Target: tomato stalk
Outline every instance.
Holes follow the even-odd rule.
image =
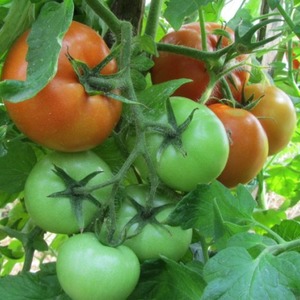
[[[200,29],[201,35],[201,42],[203,51],[207,51],[207,39],[205,27],[205,19],[203,9],[200,7],[198,12],[199,16]]]
[[[148,17],[145,30],[145,34],[150,36],[154,39],[155,39],[158,26],[159,22],[160,12],[161,14],[161,9],[163,1],[161,0],[152,0],[150,4],[150,8]]]

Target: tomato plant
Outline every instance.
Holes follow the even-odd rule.
[[[160,178],[165,184],[179,191],[191,191],[199,184],[204,183],[208,183],[218,177],[224,168],[227,161],[229,150],[229,145],[227,136],[223,125],[220,121],[206,106],[182,97],[172,97],[170,102],[176,121],[179,126],[182,124],[193,114],[190,122],[180,135],[177,134],[164,136],[157,132],[149,132],[146,137],[151,157]],[[137,159],[136,164],[137,168],[146,176],[145,167],[142,159]],[[167,112],[160,117],[157,123],[168,124]]]
[[[103,39],[93,30],[88,26],[74,21],[71,25],[63,40],[62,48],[59,57],[56,76],[36,96],[23,102],[15,103],[4,101],[6,108],[10,116],[18,128],[32,140],[44,146],[57,150],[70,152],[87,150],[96,146],[109,136],[119,120],[122,106],[121,102],[107,97],[103,94],[89,95],[79,81],[73,68],[66,55],[68,53],[76,59],[84,62],[91,68],[97,66],[109,54],[109,50]],[[27,63],[26,56],[28,49],[27,39],[29,32],[27,31],[19,37],[9,52],[3,67],[2,80],[22,80],[26,78]],[[117,72],[117,66],[115,61],[111,61],[103,68],[102,73],[108,75]]]
[[[266,161],[268,153],[268,140],[265,131],[255,116],[243,109],[233,108],[224,104],[213,104],[208,107],[220,118],[224,125],[230,142],[229,158],[224,169],[218,178],[218,180],[228,187],[234,187],[238,184],[245,184],[254,178],[263,167]]]
[[[206,62],[182,55],[160,51],[158,57],[154,58],[154,66],[151,72],[153,84],[159,83],[178,78],[187,78],[193,81],[183,85],[175,91],[174,95],[186,97],[198,101],[204,92],[208,87],[210,79],[210,74],[212,67]],[[199,22],[198,22],[183,25],[178,31],[173,31],[165,35],[160,42],[164,43],[184,46],[197,49],[202,49],[202,43]],[[233,42],[234,38],[234,33],[228,26],[224,27],[220,24],[208,21],[205,25],[207,47],[207,51],[211,52],[227,46]],[[235,99],[239,101],[241,98],[241,93],[243,86],[247,83],[249,76],[249,69],[245,64],[242,68],[238,68],[229,73],[227,82]],[[223,96],[221,84],[217,83],[212,91],[211,98],[222,98]],[[248,59],[248,55],[241,55],[229,63],[234,65],[239,63]],[[217,30],[224,29],[228,35],[224,36],[218,35]]]
[[[77,188],[87,187],[104,182],[112,177],[110,169],[102,159],[92,152],[65,153],[59,152],[52,152],[45,156],[34,166],[27,179],[24,192],[26,208],[33,222],[45,230],[50,232],[71,234],[83,229],[81,226],[86,227],[92,220],[99,209],[96,204],[89,201],[89,194],[82,197],[74,190]],[[106,187],[90,193],[91,195],[99,204],[106,204],[112,188]],[[60,172],[54,167],[59,167],[70,177],[76,181],[71,187],[69,192],[67,190],[69,181],[63,181],[64,177],[59,176]],[[81,180],[94,172],[99,172],[85,184]],[[79,220],[76,216],[77,212],[81,214],[82,222],[84,224],[79,224]],[[59,193],[55,196],[52,194]]]
[[[286,147],[290,141],[294,132],[295,132],[297,120],[295,108],[290,97],[283,91],[276,86],[260,84],[253,84],[245,87],[244,94],[245,99],[252,98],[252,101],[258,100],[258,103],[254,107],[250,109],[250,112],[256,116],[267,134],[269,146],[269,155],[274,155]]]
[[[299,1],[194,1],[178,0],[159,1],[133,0],[47,0],[3,0],[0,6],[0,296],[6,299],[188,299],[192,300],[233,299],[298,299],[300,295],[300,269],[299,168],[300,158],[298,108],[300,103],[299,72],[293,69],[293,61],[299,54],[293,42],[299,40]],[[280,151],[272,155],[272,146]],[[250,90],[255,87],[257,94]]]
[[[165,195],[161,193],[156,193],[153,203],[153,207],[147,210],[146,203],[149,196],[150,187],[146,185],[130,185],[126,187],[127,198],[121,205],[117,214],[117,226],[119,235],[125,231],[127,238],[123,244],[132,249],[141,261],[156,259],[163,256],[176,261],[182,258],[188,250],[192,239],[192,229],[184,230],[179,227],[174,227],[163,224],[172,210],[174,209],[176,202]],[[135,218],[135,222],[131,221]]]
[[[140,271],[140,267],[139,262],[136,256],[130,249],[125,246],[120,246],[116,248],[106,246],[101,244],[93,233],[84,233],[73,236],[63,243],[59,250],[57,261],[57,273],[59,281],[66,292],[73,300],[90,299],[127,299],[128,295],[132,292],[138,282]]]

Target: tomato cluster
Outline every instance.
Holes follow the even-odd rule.
[[[119,121],[122,111],[122,103],[101,93],[90,95],[86,92],[66,54],[86,63],[92,69],[107,57],[109,50],[102,38],[91,28],[73,21],[64,38],[58,62],[58,71],[52,80],[34,97],[18,103],[4,101],[8,113],[20,131],[37,144],[48,148],[27,177],[24,194],[26,208],[34,224],[46,231],[70,235],[59,250],[57,261],[57,274],[61,286],[72,299],[126,299],[136,286],[140,273],[140,263],[163,256],[178,261],[185,256],[192,241],[193,230],[170,226],[165,222],[176,205],[176,201],[161,188],[154,193],[151,185],[151,166],[161,187],[172,190],[172,195],[181,196],[195,189],[200,184],[209,184],[216,179],[230,188],[249,183],[263,167],[268,157],[281,151],[290,141],[296,126],[296,113],[291,99],[280,89],[271,85],[249,83],[250,70],[247,64],[249,56],[244,54],[238,55],[223,66],[178,54],[162,51],[155,57],[151,75],[153,84],[180,78],[188,78],[192,81],[182,85],[166,102],[163,110],[149,121],[146,116],[143,125],[146,149],[142,149],[132,163],[138,180],[132,181],[127,179],[119,183],[122,188],[122,196],[115,213],[115,223],[113,228],[104,226],[99,233],[95,229],[98,221],[103,222],[116,199],[112,199],[116,181],[111,167],[92,150],[108,138]],[[2,79],[25,80],[27,68],[26,55],[28,50],[27,39],[29,32],[25,32],[16,42],[9,52],[3,68]],[[201,50],[202,44],[199,23],[183,25],[180,30],[168,33],[161,43],[179,45]],[[205,28],[207,41],[205,50],[213,52],[226,48],[234,42],[234,32],[215,23],[207,23]],[[198,101],[211,85],[214,71],[224,72],[228,67],[231,71],[223,76],[233,98],[225,102],[221,81],[216,81],[205,104]],[[135,122],[128,122],[122,141],[129,152],[134,150],[139,141],[136,132],[131,126]],[[101,71],[101,75],[111,75],[118,71],[116,61],[112,59]],[[112,287],[118,283],[118,290]],[[215,33],[224,30],[222,35]]]
[[[229,156],[225,166],[217,179],[226,186],[231,188],[241,184],[246,184],[254,178],[263,167],[268,157],[281,151],[290,141],[296,126],[296,113],[292,102],[288,95],[275,86],[264,83],[256,84],[249,83],[250,68],[247,63],[249,57],[244,54],[238,55],[221,67],[216,68],[215,62],[190,57],[186,55],[161,50],[154,60],[155,64],[151,71],[151,77],[154,84],[178,78],[187,78],[192,80],[176,90],[174,94],[186,97],[198,102],[211,84],[211,75],[222,70],[229,66],[229,72],[224,75],[225,83],[230,89],[232,99],[226,99],[226,95],[222,91],[221,81],[214,82],[214,87],[205,100],[207,105],[223,123],[229,140]],[[160,42],[164,44],[177,45],[195,49],[202,50],[201,30],[199,22],[184,25],[177,31],[172,31],[166,34]],[[205,23],[206,39],[206,50],[210,52],[217,51],[226,47],[234,42],[234,35],[232,30],[215,23]],[[214,153],[214,147],[210,146],[211,153],[215,158],[216,162],[209,161],[210,169],[225,158]],[[168,178],[176,177],[176,172],[174,168],[174,160],[172,164],[168,162]],[[186,170],[185,166],[180,165],[180,170]],[[211,137],[217,138],[210,129]],[[159,168],[163,168],[164,164],[160,162]],[[224,29],[225,33],[220,34],[220,29]],[[209,173],[204,164],[205,174]],[[202,152],[201,157],[207,160]],[[230,68],[235,65],[239,67]],[[193,136],[197,136],[194,132]]]

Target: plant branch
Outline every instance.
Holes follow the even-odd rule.
[[[158,26],[159,23],[159,19],[161,11],[163,0],[152,0],[150,6],[149,14],[148,17],[145,30],[145,34],[150,36],[154,39],[155,39]]]

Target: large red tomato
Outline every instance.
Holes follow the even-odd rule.
[[[283,91],[275,86],[259,84],[251,84],[253,85],[245,86],[244,95],[246,99],[252,98],[254,100],[259,100],[259,102],[250,110],[258,119],[262,125],[268,137],[269,145],[269,155],[273,155],[285,148],[291,139],[297,124],[297,118],[294,105],[290,97]]]
[[[81,151],[89,149],[99,144],[108,137],[118,121],[121,113],[122,105],[120,101],[114,100],[103,95],[88,95],[79,81],[73,68],[66,55],[67,51],[76,59],[84,62],[90,67],[96,66],[109,54],[109,50],[103,39],[92,29],[85,25],[77,22],[73,22],[64,37],[58,63],[58,70],[55,76],[44,89],[31,99],[17,103],[5,102],[8,113],[18,128],[32,140],[44,146],[61,151]],[[25,80],[27,67],[26,56],[28,50],[27,37],[29,32],[25,32],[15,43],[9,52],[3,68],[2,79]],[[111,74],[117,71],[116,61],[112,61],[102,70],[102,74]]]
[[[189,57],[168,52],[161,52],[154,59],[155,66],[151,70],[152,80],[154,84],[163,82],[174,79],[185,78],[192,79],[192,81],[181,86],[173,95],[186,97],[198,101],[207,88],[210,78],[208,70],[209,66],[203,61],[198,60]],[[201,50],[202,48],[201,36],[199,22],[184,25],[177,31],[173,31],[165,35],[160,42],[164,43],[184,46]],[[223,36],[219,45],[220,36],[213,32],[218,29],[223,29],[221,24],[207,22],[205,26],[207,37],[207,50],[212,52],[217,50],[217,48],[223,48],[231,44],[234,39],[234,33],[229,27],[225,28],[231,39]],[[231,72],[227,80],[234,98],[240,102],[242,88],[248,80],[249,76],[249,67],[245,65],[242,69],[238,68]],[[224,98],[219,83],[217,83],[212,93],[211,97]],[[230,61],[230,65],[233,65],[249,59],[248,55],[240,55],[235,59]]]
[[[255,116],[248,111],[243,109],[233,108],[224,104],[217,103],[209,106],[209,107],[219,118],[222,122],[227,132],[230,146],[229,155],[226,166],[221,174],[217,179],[226,186],[230,188],[234,187],[239,184],[246,184],[256,176],[263,167],[268,155],[268,141],[267,136],[263,128]]]

